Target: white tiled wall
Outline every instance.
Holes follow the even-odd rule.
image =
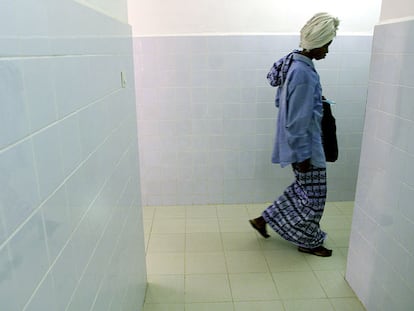
[[[130,27],[72,1],[32,0],[6,0],[0,2],[0,309],[9,311],[20,310],[138,310],[143,301],[146,283],[143,228],[141,212],[135,101],[133,81],[132,43],[130,37]],[[122,70],[131,83],[122,89],[120,75]]]
[[[414,20],[387,24],[377,26],[374,33],[373,48],[366,117],[351,237],[347,271],[347,279],[368,310],[382,311],[389,310],[412,310],[414,303],[414,211],[413,207],[414,185],[414,147],[412,134],[414,130],[414,64],[413,60],[414,46],[413,40]]]
[[[138,110],[143,200],[144,205],[200,204],[213,203],[259,203],[273,201],[292,180],[290,169],[282,169],[270,163],[270,158],[277,111],[274,106],[275,89],[267,85],[266,76],[274,61],[298,46],[299,38],[295,35],[265,35],[213,36],[180,36],[138,37],[134,38],[136,84],[138,92],[137,104]],[[366,98],[372,36],[338,36],[334,41],[327,59],[315,63],[321,76],[325,96],[339,103],[332,109],[337,119],[340,150],[340,159],[328,168],[329,200],[354,200]]]

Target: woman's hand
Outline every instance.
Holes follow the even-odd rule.
[[[302,173],[304,173],[310,171],[311,167],[311,163],[310,159],[311,158],[307,159],[302,162],[296,162],[294,165],[297,170]]]

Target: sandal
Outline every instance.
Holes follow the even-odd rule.
[[[268,238],[271,236],[267,233],[266,229],[266,226],[261,227],[257,225],[256,221],[253,219],[249,220],[249,221],[252,227],[260,233],[260,235],[264,237],[264,238]]]
[[[314,248],[310,249],[308,248],[298,247],[298,251],[301,252],[310,254],[322,257],[330,257],[332,254],[332,250],[326,248],[322,246],[321,246]]]

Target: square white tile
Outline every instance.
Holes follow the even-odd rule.
[[[364,311],[366,310],[359,300],[356,298],[332,298],[331,300],[330,298],[331,303],[334,307],[336,311]]]
[[[186,232],[189,233],[212,232],[219,232],[219,226],[218,219],[216,218],[187,218],[186,221]]]
[[[322,287],[329,298],[356,297],[353,291],[345,279],[344,275],[338,271],[315,271],[316,276],[319,280]]]
[[[186,207],[186,214],[187,218],[200,218],[204,219],[209,218],[217,218],[217,211],[216,206],[212,205],[210,206],[192,206]]]
[[[187,252],[185,259],[185,274],[214,274],[223,273],[223,274],[227,273],[226,260],[223,252]]]
[[[212,233],[190,233],[186,234],[186,252],[211,252],[222,251],[223,247],[221,238],[220,233]]]
[[[184,218],[186,214],[186,208],[182,206],[166,206],[164,207],[157,207],[155,211],[155,216],[154,216],[156,219],[161,218]]]
[[[273,300],[271,301],[262,301],[236,302],[234,303],[235,311],[249,311],[253,310],[260,311],[285,311],[282,301],[277,300]]]
[[[252,228],[248,221],[248,216],[247,216],[243,218],[219,218],[220,231],[223,232],[251,232]]]
[[[177,252],[175,253],[169,253],[161,252],[163,253],[154,252],[152,253],[148,253],[146,257],[147,269],[147,273],[150,274],[165,275],[169,275],[184,274],[185,269],[184,268],[185,257],[184,253]]]
[[[240,273],[269,272],[266,260],[262,252],[258,251],[247,251],[237,252],[234,251],[230,252],[226,252],[226,258],[227,266],[229,273]]]
[[[165,303],[162,298],[148,300],[144,310],[168,310],[168,304],[173,311],[190,310],[206,310],[241,311],[254,309],[266,311],[271,310],[297,311],[322,310],[337,310],[334,308],[346,308],[346,301],[357,308],[361,306],[344,279],[344,274],[346,262],[348,229],[331,229],[330,239],[326,244],[333,247],[334,253],[333,257],[325,258],[299,253],[295,246],[281,238],[269,228],[269,233],[274,235],[269,239],[264,239],[253,230],[248,223],[248,217],[242,220],[247,223],[248,231],[244,232],[230,231],[230,227],[219,226],[219,222],[225,220],[234,221],[229,218],[220,219],[217,215],[216,207],[212,210],[210,206],[186,206],[184,216],[181,208],[176,207],[176,212],[172,212],[172,217],[154,219],[161,232],[164,223],[166,228],[171,224],[169,231],[181,230],[181,224],[185,223],[185,233],[153,233],[148,235],[149,241],[148,264],[148,271],[151,278],[158,277],[165,283],[164,277],[185,277],[185,285],[183,289],[176,290],[174,295],[164,286],[169,303]],[[352,202],[339,204],[332,202],[330,206],[336,210],[327,218],[333,225],[343,220],[348,221],[351,215],[348,211]],[[222,215],[226,215],[225,205],[220,205]],[[182,290],[185,296],[184,302],[178,301],[176,297],[182,297]],[[233,212],[236,206],[229,205]],[[163,244],[167,244],[166,249],[162,250]],[[148,222],[152,222],[152,218],[148,216]]]
[[[256,301],[271,300],[275,300],[279,298],[279,296],[276,290],[275,285],[270,274],[268,273],[250,273],[246,274],[229,274],[230,283],[233,299],[235,301]]]
[[[155,218],[152,224],[152,233],[156,234],[173,233],[184,233],[186,232],[185,219],[183,218],[167,218],[169,219],[163,218]]]
[[[185,305],[183,304],[153,304],[145,303],[144,306],[143,311],[185,311]]]
[[[147,291],[146,295],[145,302],[150,304],[155,303],[167,304],[184,303],[184,275],[173,275],[169,276],[163,275],[148,275],[148,280]]]
[[[312,270],[331,270],[344,271],[346,267],[346,263],[347,259],[340,250],[334,247],[332,250],[333,252],[331,257],[327,257],[323,258],[315,256],[308,254],[304,254],[304,256],[309,265],[311,266]]]
[[[269,266],[270,271],[274,272],[293,271],[311,271],[311,267],[308,263],[305,257],[294,248],[291,250],[269,251],[265,252],[266,260]]]
[[[230,302],[232,298],[229,282],[226,274],[211,274],[207,275],[185,275],[185,303],[202,302]]]
[[[308,298],[306,299],[317,298],[326,298],[326,294],[322,288],[319,281],[311,271],[304,271],[302,272],[283,272],[273,273],[273,278],[281,298],[284,299],[301,299]]]
[[[185,234],[179,234],[176,233],[172,234],[151,234],[148,246],[148,252],[184,252],[185,248]]]
[[[208,311],[212,310],[217,311],[233,311],[233,303],[229,302],[218,302],[216,303],[187,303],[185,306],[185,310],[188,311]]]
[[[220,219],[223,218],[232,218],[230,219],[239,218],[244,218],[248,217],[248,214],[246,209],[244,205],[234,205],[236,206],[230,205],[221,205],[217,206],[217,214]]]
[[[225,232],[221,234],[223,242],[223,246],[225,251],[257,251],[261,250],[260,244],[258,239],[256,235],[253,231],[249,232],[231,233]]]
[[[335,311],[334,307],[332,305],[328,299],[302,299],[300,300],[286,300],[283,302],[285,307],[285,311]]]

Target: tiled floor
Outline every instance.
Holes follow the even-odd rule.
[[[144,311],[283,311],[360,311],[365,310],[344,278],[346,258],[353,206],[353,202],[328,202],[320,226],[329,234],[325,246],[333,249],[333,256],[329,258],[322,258],[298,252],[294,246],[283,240],[268,227],[271,238],[265,240],[250,227],[247,219],[259,216],[266,205],[240,205],[157,207],[144,208],[147,260],[148,284]]]

